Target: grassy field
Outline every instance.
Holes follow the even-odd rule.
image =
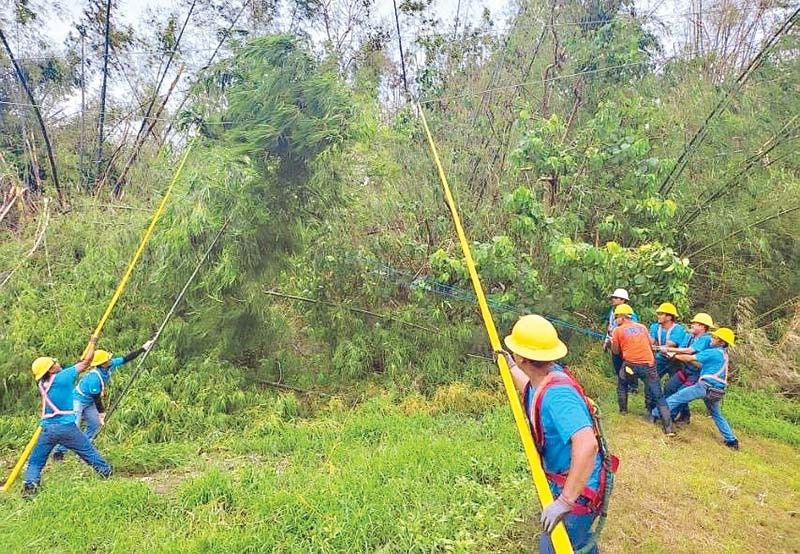
[[[22,501],[17,492],[0,496],[0,552],[441,552],[531,552],[537,543],[537,512],[529,476],[509,411],[499,396],[458,384],[442,388],[429,398],[378,393],[352,406],[337,397],[319,402],[310,418],[288,415],[269,406],[249,408],[251,422],[241,433],[212,433],[200,439],[161,444],[121,443],[101,437],[100,446],[115,465],[116,475],[103,483],[74,458],[46,470],[41,493],[31,502]],[[665,439],[658,428],[638,416],[609,414],[605,421],[612,446],[622,459],[609,520],[602,541],[604,552],[800,552],[800,452],[795,446],[745,430],[741,432],[742,452],[733,452],[723,446],[710,419],[695,408],[696,418],[673,439]],[[764,434],[795,433],[764,413]],[[747,414],[747,403],[732,401],[733,426]],[[16,453],[10,448],[3,450],[3,463],[10,465]],[[634,397],[634,408],[641,408],[641,397]]]

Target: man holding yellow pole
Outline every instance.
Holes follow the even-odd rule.
[[[39,486],[41,473],[52,450],[58,443],[73,451],[103,477],[111,476],[112,468],[100,454],[77,426],[75,413],[73,409],[73,388],[78,375],[89,368],[94,355],[97,337],[93,335],[82,359],[64,370],[57,359],[49,357],[39,357],[32,363],[32,372],[42,398],[41,419],[42,430],[29,459],[23,486],[23,495],[29,497],[36,493]]]
[[[591,544],[587,552],[597,552],[593,530],[593,523],[603,509],[608,473],[612,466],[604,467],[605,452],[601,451],[589,403],[579,385],[555,362],[566,355],[567,349],[551,323],[539,315],[527,315],[520,318],[504,341],[511,354],[508,361],[515,387],[521,396],[537,449],[541,453],[543,466],[555,500],[543,509],[541,522],[545,531],[540,540],[540,553],[555,552],[549,534],[562,519],[575,551]]]

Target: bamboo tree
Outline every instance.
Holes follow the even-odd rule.
[[[124,185],[127,172],[131,165],[135,162],[148,135],[148,129],[153,128],[150,125],[150,119],[160,90],[175,56],[186,28],[196,5],[196,0],[193,0],[190,6],[180,31],[177,37],[166,64],[158,82],[145,112],[142,117],[142,121],[134,144],[132,152],[122,176],[117,181],[114,188],[114,194],[119,195]],[[164,106],[169,98],[169,92],[164,102]]]
[[[14,68],[21,85],[24,90],[36,117],[45,145],[52,173],[54,185],[56,189],[58,202],[60,207],[64,209],[64,200],[62,191],[58,177],[57,169],[48,133],[38,105],[28,84],[24,74],[16,59],[3,31],[0,28],[0,38]]]
[[[100,175],[100,166],[102,163],[104,140],[104,134],[105,112],[107,88],[108,65],[110,42],[110,17],[112,0],[107,0],[105,18],[105,39],[104,50],[103,73],[100,100],[100,110],[98,126],[98,135],[99,135],[96,159],[96,168],[95,179]]]
[[[672,189],[676,180],[687,166],[689,157],[704,139],[708,131],[710,123],[726,108],[734,96],[748,80],[751,75],[758,69],[783,36],[789,32],[800,17],[800,7],[798,7],[770,37],[744,70],[740,74],[736,80],[721,97],[709,113],[701,126],[685,146],[677,161],[665,178],[658,191],[662,195],[667,195]]]

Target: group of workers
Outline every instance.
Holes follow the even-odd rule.
[[[729,368],[728,348],[735,343],[735,333],[728,327],[716,327],[711,316],[701,311],[690,320],[688,329],[678,322],[678,312],[673,303],[665,302],[656,308],[657,321],[648,328],[637,321],[635,312],[630,305],[628,291],[620,288],[612,292],[605,347],[611,351],[612,366],[617,377],[617,394],[620,413],[627,414],[629,388],[632,381],[642,380],[645,385],[645,403],[648,414],[655,421],[661,421],[664,432],[669,435],[675,435],[674,422],[690,423],[689,403],[702,398],[727,447],[738,450],[739,442],[721,411],[721,402],[727,388]]]
[[[55,461],[63,460],[64,454],[69,450],[73,451],[102,477],[110,477],[112,468],[99,452],[92,442],[106,420],[102,396],[115,370],[150,349],[154,343],[151,339],[140,348],[124,356],[115,357],[105,350],[96,350],[97,336],[92,336],[82,359],[69,367],[63,368],[57,359],[50,357],[39,357],[32,363],[32,372],[41,396],[41,432],[28,461],[23,484],[23,496],[30,497],[36,493],[40,483],[41,473],[52,451]],[[85,431],[81,432],[80,425],[83,420],[87,423]]]
[[[608,490],[618,463],[605,446],[596,406],[585,394],[578,382],[558,362],[568,351],[551,322],[539,315],[527,315],[520,318],[504,341],[508,350],[500,353],[506,357],[514,384],[520,398],[555,501],[544,507],[540,519],[545,532],[540,538],[540,552],[555,552],[550,533],[563,521],[573,548],[597,553],[595,520],[606,512]],[[721,411],[721,401],[728,383],[728,347],[734,345],[735,335],[728,327],[715,328],[712,318],[706,313],[695,314],[688,330],[678,323],[678,312],[673,304],[663,303],[657,309],[658,321],[648,328],[638,322],[624,288],[612,292],[605,348],[610,351],[617,380],[619,412],[626,413],[631,382],[644,381],[648,416],[661,423],[666,434],[675,435],[674,421],[689,421],[688,403],[703,399],[727,446],[738,450],[738,441]],[[112,468],[91,442],[104,423],[102,397],[115,369],[152,348],[152,340],[124,357],[114,357],[104,350],[95,350],[97,337],[93,336],[82,359],[65,370],[55,358],[39,357],[33,362],[32,371],[42,398],[41,433],[31,455],[25,475],[22,493],[29,497],[38,490],[41,472],[53,450],[56,461],[69,449],[104,477],[111,476]],[[87,422],[86,432],[80,432],[81,419]]]
[[[541,521],[544,531],[540,539],[540,553],[555,553],[551,533],[562,521],[573,548],[588,553],[597,553],[598,518],[605,518],[609,491],[618,463],[605,444],[596,406],[585,394],[576,379],[558,363],[568,352],[550,321],[538,315],[527,315],[520,318],[504,341],[507,351],[501,352],[506,356],[514,384],[520,397],[554,500],[543,508]],[[648,418],[660,421],[666,434],[675,435],[674,421],[690,422],[689,403],[702,398],[727,447],[739,450],[738,440],[721,412],[721,402],[728,383],[728,348],[735,343],[734,331],[725,327],[716,328],[708,313],[698,313],[690,321],[688,330],[679,323],[677,310],[672,303],[662,303],[657,310],[657,322],[648,327],[641,324],[629,303],[629,294],[623,289],[617,289],[611,295],[605,349],[610,350],[617,381],[618,404],[621,413],[626,414],[631,383],[640,380],[644,383]]]

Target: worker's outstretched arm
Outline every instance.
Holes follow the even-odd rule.
[[[135,359],[143,353],[149,351],[152,347],[154,341],[151,339],[146,342],[139,348],[130,352],[123,357],[123,363],[127,363]]]
[[[682,362],[689,363],[697,367],[702,367],[702,365],[697,359],[696,355],[692,354],[675,354],[674,359]]]
[[[98,338],[95,334],[90,339],[89,344],[82,359],[74,365],[79,372],[85,372],[90,366],[93,358]]]

